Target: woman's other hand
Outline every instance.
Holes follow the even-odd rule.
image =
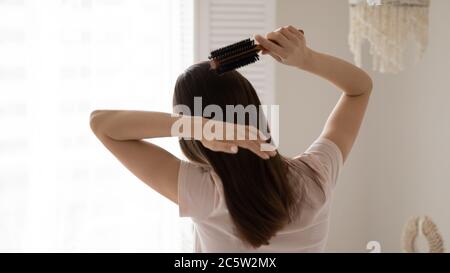
[[[223,152],[233,154],[237,153],[240,148],[247,149],[263,159],[268,159],[277,154],[275,147],[266,142],[268,138],[259,130],[256,128],[257,127],[224,122],[202,118],[203,127],[201,139],[197,139],[198,137],[193,137],[201,142],[204,147],[216,152]]]

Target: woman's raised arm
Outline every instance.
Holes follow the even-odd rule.
[[[340,149],[345,160],[350,152],[358,133],[362,123],[372,89],[372,81],[368,74],[354,65],[341,59],[325,54],[313,51],[306,46],[306,41],[303,33],[291,26],[289,26],[270,33],[263,37],[259,35],[255,36],[256,41],[264,48],[263,54],[269,54],[281,63],[299,68],[319,76],[329,81],[342,90],[343,94],[328,119],[320,136],[329,139],[335,143]]]

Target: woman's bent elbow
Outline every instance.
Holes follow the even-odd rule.
[[[370,94],[372,91],[374,86],[373,81],[371,77],[368,77],[368,84],[366,92],[368,92]]]
[[[105,112],[104,110],[94,110],[90,115],[90,119],[89,121],[90,127],[93,133],[97,135],[100,132],[101,128],[100,124],[103,119],[102,117],[104,116]]]

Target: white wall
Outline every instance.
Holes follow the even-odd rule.
[[[426,56],[419,64],[398,75],[383,75],[371,71],[370,56],[365,56],[365,67],[373,77],[375,86],[368,112],[359,137],[341,175],[335,196],[328,247],[328,251],[339,251],[366,252],[367,241],[375,240],[380,242],[384,252],[401,251],[400,237],[403,226],[411,216],[428,214],[435,220],[445,238],[450,239],[450,219],[448,211],[450,204],[450,158],[450,146],[447,142],[450,138],[450,91],[448,85],[450,61],[450,37],[448,33],[450,0],[433,0],[430,15],[430,43]],[[276,99],[280,107],[281,151],[288,155],[303,151],[320,132],[323,124],[338,98],[339,92],[330,84],[312,75],[281,65],[276,66]],[[349,25],[347,0],[277,0],[277,26],[292,24],[304,29],[310,46],[317,50],[338,56],[347,60],[352,60],[347,41]]]

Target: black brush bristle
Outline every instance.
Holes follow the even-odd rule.
[[[211,66],[218,74],[222,74],[229,71],[236,69],[255,62],[259,60],[258,52],[259,50],[255,44],[255,40],[247,39],[228,46],[212,51],[209,57],[211,61],[212,65]]]
[[[257,53],[254,54],[243,58],[240,58],[228,63],[221,63],[215,71],[219,74],[227,73],[226,72],[237,69],[255,62],[259,60],[259,57]]]
[[[254,46],[254,41],[250,39],[246,39],[239,42],[220,48],[211,52],[209,59],[213,59],[222,57],[226,55],[229,55],[229,53],[234,51],[236,50],[240,50],[240,49]]]

